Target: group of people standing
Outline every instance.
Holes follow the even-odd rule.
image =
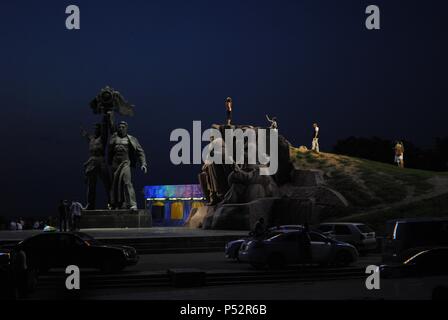
[[[75,231],[79,231],[80,229],[81,216],[82,210],[86,209],[80,202],[76,201],[69,202],[68,200],[62,200],[58,208],[59,216],[59,231],[66,231],[70,230]]]
[[[404,145],[402,141],[396,141],[394,148],[395,155],[394,162],[398,167],[403,168],[404,168]],[[313,129],[312,146],[311,150],[316,152],[318,153],[320,152],[319,145],[319,127],[317,123],[313,124],[314,131]]]

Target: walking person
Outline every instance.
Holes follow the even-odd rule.
[[[394,146],[395,154],[395,160],[394,160],[398,167],[403,168],[404,168],[404,149],[403,142],[397,141],[395,147]]]
[[[314,131],[313,129],[312,147],[312,151],[314,151],[318,153],[320,152],[319,147],[319,128],[317,123],[314,123],[313,125]]]
[[[58,208],[59,214],[59,226],[60,231],[67,231],[68,227],[69,205],[67,200],[62,200]]]
[[[76,201],[73,201],[70,207],[70,211],[72,222],[72,230],[75,231],[79,231],[80,229],[80,225],[82,210],[84,210],[88,207],[83,207],[82,204]]]

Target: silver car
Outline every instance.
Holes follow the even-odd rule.
[[[317,230],[322,233],[333,239],[344,242],[349,243],[356,247],[359,252],[364,253],[376,249],[377,245],[376,235],[375,231],[368,226],[362,223],[354,223],[343,222],[339,223],[324,223],[320,224]]]
[[[349,244],[337,241],[329,238],[317,232],[306,232],[302,230],[284,230],[269,238],[257,240],[253,239],[244,242],[241,247],[239,253],[239,260],[243,262],[247,262],[257,269],[267,266],[271,268],[279,268],[289,264],[301,264],[301,263],[326,265],[330,264],[339,265],[348,265],[358,260],[358,253],[355,247]]]

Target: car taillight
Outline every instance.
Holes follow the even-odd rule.
[[[84,242],[86,246],[90,246],[90,243],[88,241],[84,241]]]

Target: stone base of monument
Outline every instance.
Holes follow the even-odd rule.
[[[263,217],[269,226],[273,226],[293,224],[304,224],[307,220],[310,224],[314,223],[313,218],[313,204],[307,199],[270,198],[263,198],[242,204],[227,204],[217,207],[204,207],[207,213],[197,218],[202,220],[200,226],[204,229],[246,230],[252,229],[258,219]],[[197,227],[199,225],[191,223],[196,220],[193,217],[187,225],[190,227]],[[201,212],[196,212],[196,216]]]
[[[81,229],[106,228],[146,228],[152,226],[152,218],[149,210],[86,210],[82,212],[81,225]]]

